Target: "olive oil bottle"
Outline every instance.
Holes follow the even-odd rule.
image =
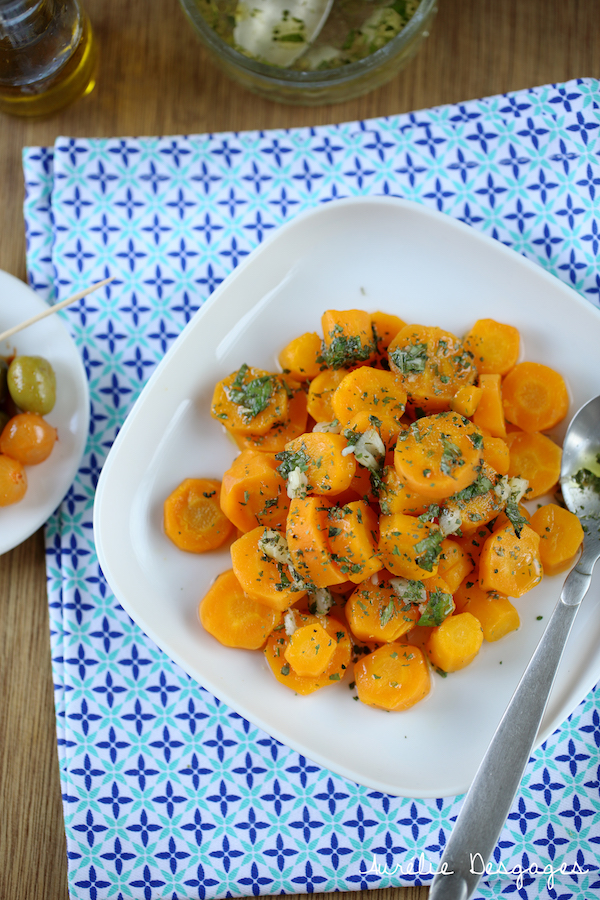
[[[91,91],[95,85],[97,65],[97,52],[89,19],[77,0],[0,0],[0,112],[29,117],[49,115]]]

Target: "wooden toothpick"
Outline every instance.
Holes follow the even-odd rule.
[[[63,309],[78,300],[104,286],[113,280],[116,276],[112,276],[96,283],[85,289],[48,308],[23,322],[11,328],[0,334],[0,342],[10,337],[14,334],[39,321]]]

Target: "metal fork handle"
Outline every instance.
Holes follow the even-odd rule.
[[[475,889],[491,856],[517,791],[540,725],[564,647],[580,604],[590,585],[593,566],[598,556],[584,547],[584,553],[566,580],[559,600],[537,647],[509,703],[467,794],[430,889],[429,900],[467,900]]]

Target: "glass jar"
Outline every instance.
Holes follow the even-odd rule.
[[[49,115],[91,91],[95,85],[97,58],[95,45],[88,17],[77,0],[0,0],[0,112],[21,116]]]
[[[179,0],[197,35],[220,67],[233,79],[249,90],[267,99],[289,104],[309,106],[343,102],[362,95],[381,86],[397,74],[413,57],[428,34],[437,9],[437,0],[421,0],[414,14],[406,26],[384,46],[362,59],[322,71],[302,71],[265,64],[242,54],[223,40],[209,24],[200,11],[198,0]]]

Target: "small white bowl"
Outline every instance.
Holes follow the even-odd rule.
[[[19,503],[0,508],[0,554],[4,554],[24,541],[45,523],[63,499],[75,477],[85,448],[89,425],[89,400],[88,385],[84,367],[76,346],[64,323],[57,314],[37,322],[0,344],[0,356],[8,357],[18,355],[42,356],[49,360],[56,373],[57,391],[55,408],[44,418],[58,431],[58,439],[49,458],[39,465],[26,467],[28,488],[24,498]],[[5,272],[0,271],[0,331],[4,331],[45,310],[48,305],[21,281]]]

